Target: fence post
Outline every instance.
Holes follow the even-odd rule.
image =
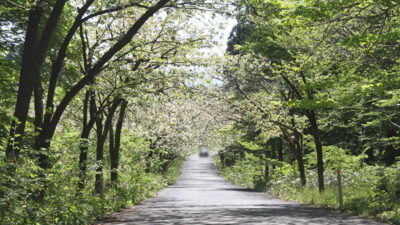
[[[338,195],[339,207],[342,208],[343,206],[343,199],[342,184],[341,170],[337,170],[336,173],[337,173],[338,187]]]

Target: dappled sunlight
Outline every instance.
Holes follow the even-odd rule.
[[[211,158],[205,158],[194,155],[188,158],[183,166],[182,171],[177,183],[161,191],[154,197],[144,201],[142,204],[129,209],[126,209],[112,215],[103,222],[99,222],[95,224],[119,225],[138,224],[144,225],[157,224],[180,224],[184,225],[191,224],[261,224],[276,225],[280,224],[307,225],[317,224],[336,225],[376,225],[380,223],[356,217],[345,215],[341,213],[325,209],[301,205],[277,199],[267,194],[237,187],[226,182],[222,177],[217,174],[216,170]]]
[[[400,225],[400,0],[105,0],[1,0],[0,8],[0,225],[28,224],[59,225],[117,224],[276,224],[377,225],[373,219]],[[361,215],[370,220],[343,214]]]

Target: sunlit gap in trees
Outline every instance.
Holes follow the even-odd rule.
[[[204,45],[200,46],[193,54],[187,55],[188,64],[179,66],[182,68],[188,73],[194,75],[193,79],[189,79],[187,83],[189,87],[197,85],[207,85],[205,86],[213,85],[220,86],[224,84],[219,78],[221,71],[221,65],[223,65],[224,57],[227,47],[228,38],[233,28],[237,23],[236,19],[227,15],[206,11],[208,12],[202,12],[188,20],[187,23],[190,24],[190,29],[186,30],[180,30],[179,35],[183,38],[194,35],[197,39],[204,38]]]

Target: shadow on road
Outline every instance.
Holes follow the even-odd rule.
[[[306,206],[280,200],[266,194],[247,189],[239,188],[226,182],[222,177],[217,174],[215,167],[210,158],[201,158],[193,156],[188,158],[184,165],[179,179],[177,183],[158,193],[158,195],[143,202],[143,204],[130,209],[126,209],[118,213],[114,214],[107,220],[96,224],[119,225],[129,225],[133,224],[144,225],[167,224],[183,225],[198,224],[256,224],[279,225],[283,224],[292,225],[377,225],[382,223],[347,215],[331,210]]]
[[[187,206],[189,205],[182,206],[170,204],[168,208],[159,207],[154,207],[153,210],[145,212],[143,211],[138,212],[134,210],[131,211],[132,215],[121,219],[117,217],[105,222],[114,222],[114,224],[141,224],[145,225],[154,224],[240,224],[268,224],[272,225],[285,224],[301,225],[322,224],[340,225],[345,224],[360,225],[375,224],[377,223],[370,223],[364,220],[355,219],[347,216],[324,209],[292,205],[279,204],[275,205],[268,204],[254,205],[250,207],[225,206],[222,208],[217,208],[221,206]]]

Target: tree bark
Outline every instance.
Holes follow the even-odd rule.
[[[96,126],[97,130],[96,131],[97,135],[96,158],[97,165],[95,179],[95,192],[100,195],[103,196],[104,192],[104,179],[103,172],[104,150],[104,145],[107,138],[107,135],[112,122],[113,117],[117,108],[120,104],[122,99],[118,99],[113,101],[113,103],[109,109],[106,118],[106,120],[103,125],[103,116],[99,115],[98,117],[97,115]]]
[[[89,140],[90,133],[94,126],[96,121],[97,112],[96,111],[96,107],[94,99],[94,93],[91,89],[86,92],[85,98],[83,102],[83,111],[82,130],[80,140],[80,150],[79,161],[80,179],[78,182],[78,186],[81,191],[84,187],[85,181],[86,179],[87,163],[89,143],[88,138]],[[90,113],[90,119],[88,118]]]
[[[96,120],[96,132],[97,136],[96,149],[96,165],[97,163],[95,178],[95,193],[96,193],[102,196],[104,192],[104,186],[103,171],[104,145],[106,138],[103,133],[103,121],[102,116],[98,116],[100,117]]]
[[[120,154],[120,150],[121,136],[122,128],[125,116],[126,110],[128,103],[126,100],[123,100],[120,108],[119,117],[116,125],[115,132],[114,144],[112,150],[110,147],[110,151],[111,171],[111,182],[116,184],[118,181],[118,173]]]
[[[269,185],[270,179],[269,164],[267,163],[265,163],[264,168],[264,173],[265,187],[264,187],[266,190]]]
[[[304,186],[306,185],[306,180],[303,155],[303,150],[302,145],[303,147],[302,138],[302,134],[296,130],[293,130],[294,136],[295,136],[294,141],[295,142],[291,142],[290,137],[289,135],[285,134],[287,140],[294,153],[298,166],[299,174],[301,181],[301,185]],[[291,89],[291,90],[285,98],[285,100],[288,100],[292,98],[304,99],[303,98],[300,92],[296,87],[285,75],[281,74],[281,76],[287,84]],[[294,110],[290,110],[289,114],[291,117],[291,123],[294,128],[296,124],[295,125],[294,114],[295,114]],[[312,95],[313,94],[309,93],[309,98],[312,99]],[[306,80],[304,79],[304,83],[306,83]]]
[[[41,168],[48,168],[48,155],[42,150],[48,148],[47,144],[49,136],[49,132],[44,132],[41,134],[40,132],[43,128],[44,108],[43,101],[44,99],[42,83],[40,72],[42,66],[50,43],[51,38],[52,38],[63,10],[67,1],[68,0],[57,0],[54,4],[52,10],[48,19],[47,20],[39,41],[35,49],[35,53],[33,67],[31,68],[34,81],[34,88],[35,122],[35,129],[38,134],[35,139],[35,148],[39,153],[39,164],[45,166]]]
[[[269,185],[270,178],[269,165],[267,162],[268,161],[265,161],[264,170],[264,175],[265,187],[264,186],[265,190]],[[265,155],[266,160],[268,157],[268,153],[267,148],[264,153]]]
[[[304,186],[306,185],[306,179],[305,174],[304,161],[303,159],[301,143],[297,142],[300,140],[299,136],[301,135],[299,134],[293,134],[295,135],[295,139],[293,141],[290,137],[290,134],[285,130],[282,127],[281,129],[284,135],[282,136],[284,137],[288,144],[289,148],[295,157],[298,167],[299,172],[299,176],[301,180],[301,185]]]
[[[306,180],[304,164],[303,153],[303,138],[301,133],[299,132],[293,132],[294,134],[294,141],[293,145],[297,162],[298,166],[299,173],[301,182],[301,185],[304,186],[306,185]],[[296,123],[294,118],[294,114],[295,112],[291,110],[290,112],[291,118],[291,123],[293,127],[296,127]]]
[[[283,146],[282,139],[280,138],[278,139],[277,140],[277,146],[278,160],[282,162],[283,160]]]
[[[115,167],[116,166],[112,164],[114,164],[116,159],[115,152],[115,143],[114,128],[112,123],[111,123],[108,129],[109,129],[109,147],[110,165],[111,168],[110,173],[110,181],[115,184],[116,183],[112,181],[114,180],[115,181],[115,174],[113,171],[113,167]]]
[[[316,149],[317,157],[317,164],[318,184],[319,190],[320,192],[324,191],[324,177],[323,152],[322,142],[321,141],[320,134],[317,122],[316,117],[315,111],[311,110],[307,112],[307,117],[308,117],[311,128],[312,134],[314,141]]]
[[[17,100],[14,115],[14,120],[12,121],[8,143],[6,152],[7,158],[14,160],[14,161],[19,158],[19,153],[22,137],[23,136],[33,90],[35,89],[35,125],[37,130],[41,128],[43,112],[43,104],[41,103],[43,99],[43,91],[41,87],[40,71],[51,39],[54,33],[57,24],[67,0],[57,0],[54,4],[53,8],[41,34],[39,34],[41,18],[44,12],[43,5],[43,1],[39,1],[34,5],[29,14],[27,31],[24,44],[22,64],[20,73],[20,77],[18,89]],[[40,147],[40,134],[36,139],[35,147]],[[38,119],[37,116],[40,112],[41,114]]]
[[[303,154],[302,147],[302,143],[301,138],[299,134],[295,134],[295,148],[296,156],[298,167],[301,183],[302,186],[304,187],[306,184],[306,180],[304,164]]]
[[[29,13],[27,29],[22,56],[22,61],[19,79],[16,106],[15,104],[14,118],[11,125],[6,151],[6,160],[16,163],[19,157],[21,142],[25,130],[25,126],[27,118],[34,85],[34,78],[32,72],[33,62],[34,64],[35,47],[37,43],[39,34],[39,26],[43,13],[42,1],[40,1],[35,5],[33,6]]]

